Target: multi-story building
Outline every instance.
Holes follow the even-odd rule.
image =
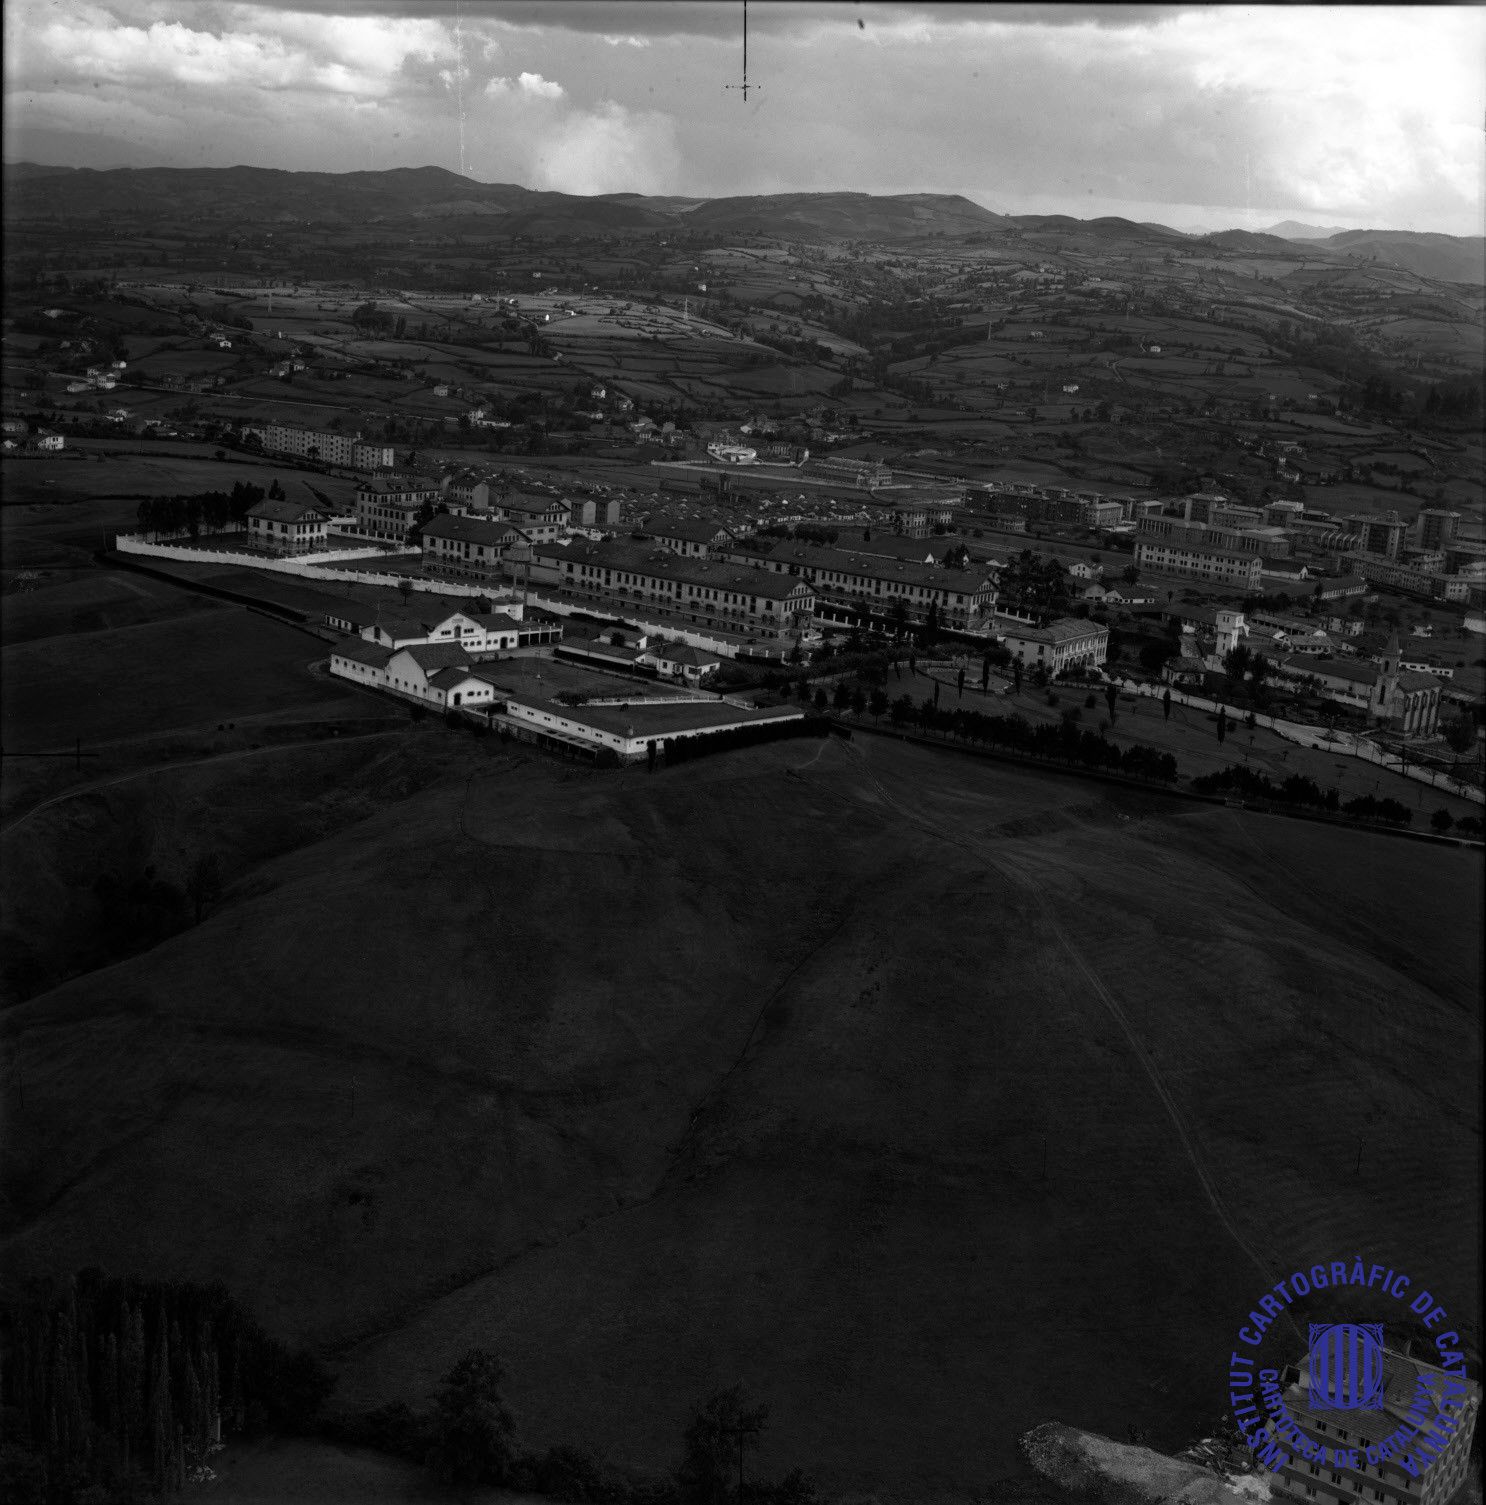
[[[1163,512],[1148,513],[1137,520],[1137,532],[1141,537],[1156,538],[1170,538],[1194,542],[1201,542],[1207,527],[1206,520],[1192,519]]]
[[[326,430],[314,430],[295,425],[268,423],[248,428],[245,433],[258,435],[264,450],[280,454],[294,455],[331,464],[352,466],[354,445],[359,442],[358,436]]]
[[[890,558],[785,540],[762,556],[734,554],[736,560],[751,560],[759,569],[799,576],[809,581],[820,595],[822,607],[840,619],[852,619],[864,604],[881,616],[893,611],[900,601],[909,622],[926,621],[932,604],[941,627],[972,631],[988,625],[996,600],[995,581],[987,569],[957,570],[910,560]]]
[[[359,440],[352,445],[352,465],[359,470],[391,470],[395,464],[395,454],[392,446]]]
[[[1386,1349],[1382,1358],[1383,1407],[1372,1410],[1311,1410],[1310,1377],[1304,1368],[1288,1368],[1281,1398],[1295,1429],[1288,1444],[1280,1443],[1276,1451],[1285,1458],[1270,1481],[1272,1498],[1297,1505],[1447,1505],[1465,1483],[1480,1400],[1480,1386],[1462,1375],[1452,1375],[1417,1358]],[[1304,1438],[1303,1446],[1295,1446],[1296,1435]]]
[[[440,491],[438,484],[427,479],[390,476],[358,481],[356,495],[357,529],[361,534],[374,538],[402,543],[424,505],[438,502]]]
[[[1136,543],[1135,562],[1140,569],[1157,573],[1230,585],[1252,592],[1260,588],[1262,576],[1262,560],[1258,554],[1142,538]]]
[[[1395,513],[1391,512],[1380,519],[1363,514],[1353,515],[1345,520],[1348,530],[1358,535],[1362,552],[1390,560],[1397,560],[1408,527]]]
[[[1044,668],[1053,677],[1075,667],[1098,667],[1106,661],[1109,635],[1107,627],[1089,620],[1064,617],[1044,627],[1013,626],[1005,631],[1002,641],[1014,659],[1026,666]]]
[[[647,530],[658,545],[679,555],[693,557],[707,557],[730,550],[736,542],[736,536],[729,527],[698,518],[698,520],[679,520],[656,524]]]
[[[1348,564],[1370,583],[1386,585],[1401,591],[1429,598],[1453,601],[1468,599],[1469,582],[1463,579],[1370,555],[1355,555],[1348,558]]]
[[[1416,542],[1418,548],[1426,551],[1447,549],[1454,540],[1461,515],[1455,511],[1439,508],[1422,509],[1416,520],[1417,537]]]
[[[719,561],[684,557],[653,545],[626,540],[585,541],[566,544],[536,543],[530,548],[530,580],[548,582],[575,593],[596,597],[615,609],[641,613],[650,609],[728,631],[775,637],[807,627],[813,618],[817,593],[806,581]]]
[[[494,510],[497,516],[513,524],[534,543],[553,541],[566,535],[569,530],[571,511],[567,503],[559,498],[548,498],[516,493],[496,496]]]
[[[1287,558],[1290,553],[1290,542],[1282,529],[1276,527],[1250,526],[1239,527],[1213,523],[1203,530],[1201,542],[1217,548],[1228,549],[1238,552],[1258,554],[1265,558]]]
[[[614,498],[599,500],[588,498],[572,504],[570,521],[573,526],[586,527],[613,527],[619,525],[621,516],[620,502]]]
[[[252,506],[246,514],[250,544],[276,553],[291,554],[307,552],[325,545],[327,515],[316,506],[275,499],[265,499]]]
[[[443,574],[478,579],[492,579],[502,575],[504,554],[511,546],[530,542],[521,531],[508,522],[466,515],[440,514],[427,523],[421,531],[424,570]]]

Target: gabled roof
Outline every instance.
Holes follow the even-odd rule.
[[[419,477],[395,477],[358,478],[357,489],[359,493],[370,493],[380,495],[397,495],[412,492],[438,492],[440,488],[438,482]]]
[[[483,613],[472,612],[465,614],[486,631],[519,630],[524,624],[507,614],[499,612]]]
[[[471,661],[468,653],[459,643],[424,643],[410,645],[397,650],[394,656],[407,655],[427,674],[449,667],[467,667]]]
[[[717,653],[704,651],[690,645],[656,647],[649,650],[649,655],[659,661],[697,667],[720,664],[722,656]]]
[[[1018,624],[1006,629],[1004,636],[1013,639],[1057,645],[1108,633],[1107,627],[1090,619],[1061,618],[1044,627],[1026,627]]]
[[[423,538],[445,538],[455,542],[465,542],[487,546],[499,546],[519,531],[508,523],[464,515],[438,514],[422,528]]]
[[[469,679],[478,677],[471,674],[464,666],[448,666],[428,676],[428,684],[443,690],[447,690]]]
[[[393,655],[393,650],[360,638],[346,638],[333,646],[331,654],[375,668],[383,668]]]
[[[424,637],[433,631],[437,624],[426,620],[408,617],[395,617],[375,624],[380,632],[396,640]]]
[[[328,514],[322,509],[312,504],[292,502],[280,499],[264,499],[248,509],[247,515],[275,522],[292,523],[306,521],[324,521]]]
[[[732,537],[732,530],[722,524],[703,519],[687,519],[656,524],[648,529],[650,535],[658,539],[678,539],[683,541],[707,544],[712,542],[719,533]]]

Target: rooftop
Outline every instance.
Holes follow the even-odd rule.
[[[397,650],[398,655],[404,654],[412,658],[426,674],[441,669],[452,667],[467,667],[471,662],[468,653],[459,643],[425,643],[410,645]]]
[[[424,538],[444,538],[456,542],[465,542],[487,546],[499,546],[520,532],[509,523],[464,515],[438,514],[422,530]]]
[[[625,736],[662,736],[742,722],[802,717],[804,712],[783,707],[769,709],[743,708],[719,701],[705,700],[678,700],[674,704],[594,705],[569,706],[559,701],[512,696],[508,698],[531,709],[546,712],[597,730]]]
[[[383,668],[393,655],[392,649],[358,638],[346,638],[333,646],[332,654],[348,660],[376,668]]]
[[[326,511],[312,504],[292,502],[280,499],[265,499],[248,508],[248,516],[275,522],[294,523],[310,520],[324,521],[328,515]]]

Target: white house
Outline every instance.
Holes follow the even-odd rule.
[[[275,499],[264,499],[250,508],[246,516],[250,542],[254,545],[276,553],[291,554],[305,552],[325,545],[327,515],[316,506]]]
[[[1012,626],[1005,631],[1003,642],[1013,658],[1024,665],[1044,667],[1053,676],[1071,669],[1086,666],[1098,668],[1107,658],[1109,632],[1107,627],[1091,620],[1064,618],[1043,627]]]

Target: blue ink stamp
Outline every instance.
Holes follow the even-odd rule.
[[[1375,1411],[1384,1409],[1384,1328],[1382,1324],[1309,1324],[1310,1410]]]

